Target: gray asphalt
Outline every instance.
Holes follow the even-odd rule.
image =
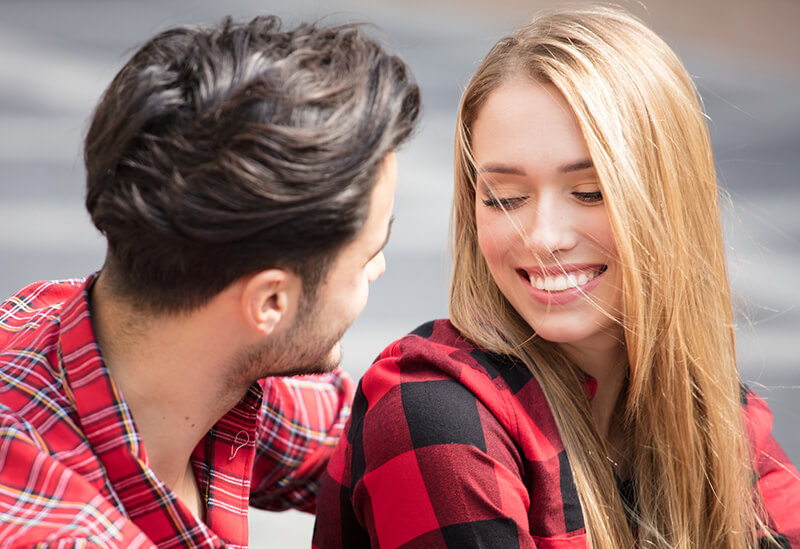
[[[267,13],[279,14],[287,24],[334,14],[332,21],[366,20],[378,24],[387,43],[408,61],[423,89],[424,117],[418,136],[398,154],[400,170],[392,238],[386,250],[388,270],[372,287],[369,305],[344,338],[344,367],[357,379],[384,346],[429,318],[447,316],[447,233],[452,180],[452,132],[459,95],[476,63],[497,37],[524,21],[519,9],[459,8],[439,2],[397,3],[335,0],[330,2],[233,0],[223,3],[184,0],[120,2],[66,0],[0,1],[0,205],[3,223],[0,233],[0,295],[8,295],[33,280],[84,276],[101,266],[104,245],[84,213],[81,139],[91,111],[104,87],[138,43],[159,30],[177,24],[213,20],[225,14],[244,17]],[[672,26],[666,36],[695,78],[708,110],[720,177],[729,200],[724,215],[732,279],[736,295],[739,354],[743,377],[767,398],[775,414],[774,433],[797,465],[800,461],[800,439],[795,425],[800,419],[800,364],[793,346],[800,335],[800,216],[796,211],[800,202],[800,75],[777,58],[727,46]],[[310,547],[312,517],[293,512],[280,514],[254,512],[251,522],[252,547]]]

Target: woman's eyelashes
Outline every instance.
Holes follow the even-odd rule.
[[[586,203],[595,203],[602,202],[603,198],[601,191],[593,191],[591,192],[574,192],[573,195],[580,201]]]
[[[503,198],[492,196],[486,199],[483,199],[483,204],[488,207],[495,208],[500,208],[506,210],[511,210],[521,205],[527,198],[526,196],[522,196]]]
[[[482,200],[483,204],[488,207],[508,210],[512,210],[522,205],[528,198],[527,196],[499,197],[490,195],[489,197]],[[601,191],[591,191],[589,192],[573,192],[572,195],[579,201],[586,204],[593,204],[600,203],[604,200]]]

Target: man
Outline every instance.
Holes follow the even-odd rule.
[[[227,19],[212,27],[184,27],[165,31],[147,42],[118,73],[98,105],[86,137],[87,206],[92,219],[109,243],[102,271],[84,280],[32,284],[0,306],[0,546],[94,547],[247,546],[247,503],[267,509],[314,509],[316,484],[348,414],[353,382],[335,369],[339,361],[339,338],[366,304],[368,284],[382,274],[396,177],[395,149],[411,135],[419,111],[419,93],[402,62],[353,27],[302,26],[286,31],[275,18],[259,18],[242,25]]]

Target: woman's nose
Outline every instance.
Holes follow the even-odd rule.
[[[531,211],[530,219],[526,219],[526,244],[530,249],[538,254],[555,254],[556,252],[569,250],[577,244],[575,233],[572,227],[574,221],[568,207],[553,200],[540,200]]]

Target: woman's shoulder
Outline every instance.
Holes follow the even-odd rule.
[[[562,512],[562,500],[557,497],[530,502],[529,492],[560,494],[564,501],[576,501],[565,453],[553,416],[538,383],[523,362],[512,356],[491,352],[470,341],[447,320],[437,320],[423,325],[387,347],[362,378],[353,406],[353,418],[346,438],[350,447],[348,461],[356,470],[344,481],[352,486],[354,479],[368,478],[373,480],[388,463],[408,476],[407,466],[416,471],[419,462],[438,479],[470,479],[489,470],[493,476],[499,470],[510,479],[523,503],[521,512],[541,524]]]
[[[740,403],[742,407],[745,424],[751,443],[755,455],[760,455],[772,441],[772,436],[773,416],[768,404],[747,385],[741,383],[740,388]]]
[[[491,352],[482,348],[467,338],[447,319],[439,319],[424,324],[385,348],[361,380],[359,392],[367,409],[383,414],[381,400],[385,403],[396,402],[394,408],[411,415],[428,414],[433,406],[438,416],[451,416],[459,421],[465,420],[468,410],[472,413],[488,413],[498,420],[513,437],[521,442],[529,437],[552,439],[553,444],[560,446],[560,440],[551,411],[539,384],[522,361],[513,356]]]
[[[366,378],[382,373],[392,372],[398,383],[432,380],[454,380],[478,392],[503,392],[514,395],[527,385],[536,383],[530,371],[523,362],[513,356],[495,353],[482,348],[463,335],[448,319],[438,319],[426,323],[386,347],[366,374]]]

